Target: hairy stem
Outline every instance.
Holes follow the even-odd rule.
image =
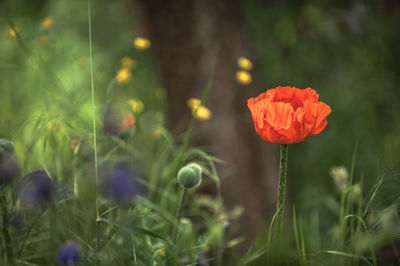
[[[278,191],[277,208],[276,231],[277,240],[280,241],[281,236],[283,229],[283,221],[284,213],[285,197],[286,181],[287,171],[288,149],[288,144],[281,144],[280,147],[280,163],[279,180]]]

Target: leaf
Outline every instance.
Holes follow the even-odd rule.
[[[167,242],[172,246],[174,245],[164,237],[150,231],[146,229],[140,227],[134,226],[128,226],[117,222],[102,218],[99,218],[99,221],[114,225],[128,231],[141,234],[150,236],[161,239]]]

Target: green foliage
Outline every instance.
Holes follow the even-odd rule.
[[[286,215],[282,241],[277,243],[272,236],[276,215],[271,219],[269,227],[243,256],[236,254],[236,247],[244,241],[242,236],[231,237],[228,233],[243,212],[240,208],[229,210],[222,204],[220,179],[216,167],[220,160],[191,145],[190,139],[196,119],[190,121],[182,138],[175,137],[168,131],[165,119],[165,95],[151,50],[137,50],[132,44],[134,37],[142,36],[141,11],[136,2],[131,10],[129,1],[91,1],[91,39],[88,30],[88,6],[86,1],[48,1],[0,0],[0,91],[0,174],[13,174],[13,182],[3,182],[0,187],[0,265],[55,265],[57,254],[61,246],[69,241],[76,242],[84,259],[77,265],[191,265],[208,262],[214,265],[333,265],[381,265],[399,262],[398,245],[399,225],[399,175],[394,170],[399,161],[400,143],[396,134],[400,128],[398,82],[398,34],[393,34],[399,23],[398,17],[377,13],[373,19],[364,20],[356,6],[343,8],[364,23],[352,26],[336,14],[332,4],[311,2],[289,5],[285,2],[244,1],[243,7],[249,32],[255,43],[260,56],[254,65],[264,76],[266,87],[285,84],[317,88],[323,100],[333,107],[327,131],[305,143],[292,145],[288,169],[288,178],[295,205],[291,219]],[[121,203],[107,195],[101,179],[107,166],[125,162],[135,170],[135,186],[143,186],[129,202]],[[28,174],[39,168],[48,173],[57,188],[54,199],[46,205],[34,207],[20,202],[21,189],[28,181]],[[329,177],[329,168],[348,164],[345,177],[342,190]],[[117,74],[123,67],[121,61],[126,55],[136,62],[129,69],[132,78],[121,83]],[[215,187],[216,196],[205,195],[201,190],[183,190],[180,184],[189,189],[201,182],[201,186]],[[52,26],[40,29],[44,17],[52,17]],[[212,76],[201,98],[203,103],[212,85]],[[393,250],[394,257],[389,259],[384,256],[386,249]],[[18,30],[14,38],[7,38],[11,29]],[[365,4],[364,8],[372,12],[374,5]]]

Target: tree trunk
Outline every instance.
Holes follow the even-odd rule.
[[[256,135],[252,119],[247,107],[247,98],[256,96],[264,90],[255,79],[250,86],[239,86],[234,78],[237,68],[237,60],[239,56],[253,57],[252,47],[244,31],[240,2],[229,0],[214,1],[210,0],[175,0],[171,1],[153,0],[143,0],[142,2],[150,29],[150,34],[160,66],[163,80],[167,93],[169,119],[173,128],[182,130],[182,126],[187,124],[190,113],[185,101],[190,97],[200,97],[212,74],[213,61],[215,65],[215,79],[205,105],[212,110],[213,117],[210,121],[200,122],[194,132],[201,137],[197,144],[207,144],[210,149],[206,150],[226,162],[218,168],[222,181],[222,191],[225,204],[229,207],[240,205],[246,209],[240,221],[241,227],[240,234],[245,236],[247,244],[256,235],[264,232],[266,221],[275,211],[276,203],[278,169],[277,148],[264,142]]]

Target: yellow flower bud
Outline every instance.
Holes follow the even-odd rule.
[[[204,106],[200,106],[193,110],[193,114],[196,118],[196,119],[200,120],[205,121],[210,119],[212,115],[211,111],[206,107]]]
[[[161,248],[157,250],[157,254],[162,257],[165,257],[165,250],[162,248]]]
[[[133,99],[129,99],[131,100],[128,100],[128,104],[130,105],[133,112],[134,113],[141,113],[143,111],[144,107],[144,105],[142,101]]]
[[[248,59],[244,57],[239,57],[238,60],[238,64],[239,68],[246,70],[250,70],[254,67],[253,66],[252,62]]]
[[[17,37],[18,32],[19,34],[19,29],[17,28],[13,28],[15,29],[10,29],[10,30],[7,35],[7,38],[11,40],[15,40]]]
[[[118,71],[117,76],[117,78],[116,76],[118,83],[122,84],[124,83],[128,83],[131,79],[132,78],[132,74],[130,70],[126,68],[122,68]]]
[[[134,68],[137,64],[137,62],[131,58],[127,56],[124,56],[121,60],[121,67],[124,68],[130,69]]]
[[[238,82],[239,83],[243,85],[247,85],[251,83],[252,81],[252,77],[250,73],[249,72],[242,70],[240,70],[236,72],[236,78]]]
[[[191,109],[195,109],[201,105],[201,100],[196,98],[189,98],[187,101],[188,108],[189,106]]]
[[[53,21],[52,17],[46,17],[42,22],[40,28],[41,30],[45,30],[49,29],[52,25]]]
[[[141,37],[138,37],[134,39],[134,45],[136,49],[140,50],[144,50],[148,49],[151,45],[151,43],[149,39]]]

